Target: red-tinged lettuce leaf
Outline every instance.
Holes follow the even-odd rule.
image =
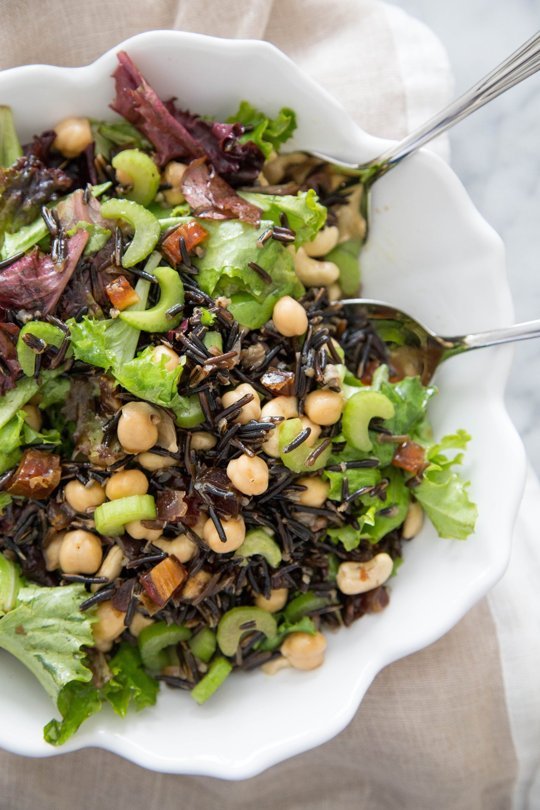
[[[191,158],[204,155],[203,150],[180,122],[176,120],[133,63],[127,53],[121,51],[118,55],[119,65],[113,75],[116,86],[116,96],[111,108],[140,130],[155,147],[159,164],[163,165],[175,158]]]
[[[17,352],[15,346],[19,329],[16,325],[9,323],[0,323],[0,396],[2,396],[9,390],[15,387],[15,381],[21,370],[17,357]]]
[[[215,172],[213,166],[209,166],[204,159],[198,159],[191,162],[182,179],[182,192],[193,210],[194,215],[200,218],[218,220],[237,219],[253,225],[258,225],[261,218],[261,210],[251,203],[241,198],[227,182]]]
[[[44,254],[36,247],[0,273],[0,307],[33,311],[38,310],[43,314],[48,314],[54,310],[62,293],[71,277],[81,256],[89,237],[86,231],[80,230],[67,240],[66,257],[63,267],[59,268],[53,261],[50,255]]]
[[[242,143],[240,139],[246,129],[239,123],[224,123],[207,121],[188,112],[177,109],[173,102],[168,102],[166,106],[176,119],[180,121],[202,147],[207,157],[218,173],[231,185],[235,187],[253,184],[260,172],[264,163],[264,155],[260,148],[252,141]]]
[[[54,130],[47,130],[34,136],[32,141],[23,146],[24,155],[34,156],[49,168],[57,169],[61,166],[63,171],[71,180],[71,188],[85,188],[87,184],[96,185],[98,181],[97,171],[94,163],[95,153],[94,143],[89,144],[81,154],[67,161],[63,155],[52,147],[56,137]]]
[[[109,220],[105,220],[101,215],[101,207],[99,201],[91,195],[87,195],[86,201],[83,190],[78,189],[57,204],[56,210],[62,225],[66,232],[81,222],[85,222],[105,228],[109,228],[114,229],[114,224]]]
[[[72,180],[60,169],[46,167],[42,162],[31,155],[22,157],[8,169],[0,169],[0,232],[15,232],[19,228],[33,222],[39,214],[41,207],[52,199],[59,193],[67,191],[72,186]]]
[[[118,55],[119,65],[114,74],[116,85],[116,97],[112,108],[141,131],[154,146],[158,163],[162,165],[173,159],[191,159],[206,156],[218,173],[234,186],[239,186],[253,183],[264,163],[264,155],[257,145],[250,141],[242,143],[240,139],[246,129],[239,123],[230,124],[206,121],[198,116],[177,108],[173,101],[163,102],[140,73],[130,58],[124,51]]]

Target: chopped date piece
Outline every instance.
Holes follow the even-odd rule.
[[[185,246],[188,253],[203,242],[208,235],[208,231],[195,221],[191,221],[180,225],[168,234],[162,243],[161,248],[166,257],[171,263],[174,266],[178,265],[183,259],[180,246],[180,239],[184,239]]]
[[[170,522],[174,522],[186,515],[188,510],[188,504],[185,499],[185,491],[168,489],[158,493],[156,498],[157,510],[157,519],[163,521]]]
[[[125,276],[121,275],[105,286],[106,293],[111,303],[116,309],[121,311],[134,304],[140,302],[140,297]]]
[[[425,449],[416,443],[411,441],[405,441],[398,446],[391,462],[393,466],[403,469],[416,475],[422,472],[427,465],[425,455]]]
[[[174,556],[170,555],[160,562],[149,571],[140,576],[140,582],[150,600],[156,605],[163,608],[179,589],[183,584],[187,577],[187,572],[183,565]]]
[[[61,474],[61,460],[59,455],[34,449],[26,449],[17,469],[6,490],[12,495],[32,498],[36,500],[44,500],[52,494],[60,482]]]
[[[261,377],[260,382],[265,388],[274,393],[285,396],[290,396],[294,394],[295,376],[294,372],[275,368],[270,368]]]

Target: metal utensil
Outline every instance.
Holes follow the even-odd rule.
[[[537,32],[510,56],[467,91],[412,133],[377,157],[364,164],[349,163],[321,153],[313,153],[318,157],[345,169],[348,174],[357,174],[364,183],[369,186],[406,157],[468,116],[473,112],[514,86],[532,75],[540,69],[540,32]]]
[[[356,307],[372,322],[376,331],[394,346],[390,351],[390,361],[397,371],[407,375],[419,375],[425,385],[431,379],[437,367],[450,357],[476,349],[540,337],[540,320],[536,320],[483,332],[454,336],[440,336],[406,313],[388,303],[369,299],[346,299],[340,302],[347,307]],[[396,341],[396,329],[400,340]]]

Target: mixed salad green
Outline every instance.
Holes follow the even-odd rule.
[[[160,680],[204,704],[234,669],[314,669],[324,661],[325,634],[387,606],[390,580],[402,562],[402,546],[419,532],[425,512],[442,538],[465,539],[474,529],[477,511],[457,470],[470,437],[462,430],[435,442],[426,412],[436,389],[400,372],[392,362],[392,346],[404,338],[383,331],[339,302],[360,288],[359,256],[366,229],[360,210],[362,185],[336,168],[302,152],[279,152],[297,128],[294,111],[284,108],[271,118],[246,102],[224,123],[195,115],[159,98],[126,53],[118,54],[114,122],[70,117],[21,148],[11,110],[0,107],[0,649],[22,661],[50,695],[61,717],[45,726],[45,740],[60,745],[106,703],[119,715],[155,704]]]

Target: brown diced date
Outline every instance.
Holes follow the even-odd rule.
[[[59,455],[33,449],[26,449],[19,465],[12,478],[7,489],[10,494],[39,500],[43,500],[49,497],[60,483],[61,475],[61,460]]]
[[[271,392],[286,396],[292,395],[294,391],[295,376],[294,372],[275,368],[269,368],[262,376],[260,381],[265,388]]]
[[[183,565],[172,555],[170,555],[140,577],[140,581],[147,595],[151,601],[160,607],[162,607],[172,598],[182,585],[187,577],[187,572]]]
[[[416,475],[422,471],[426,466],[425,449],[416,443],[411,441],[405,441],[397,447],[392,460],[392,465],[403,469]]]
[[[134,304],[138,303],[140,300],[139,296],[126,277],[121,275],[105,286],[105,291],[113,307],[121,311]]]

